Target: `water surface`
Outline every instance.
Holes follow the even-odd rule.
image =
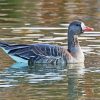
[[[22,0],[24,1],[18,0],[1,0],[0,3],[0,41],[5,41],[15,43],[21,43],[25,44],[34,43],[46,43],[64,46],[67,48],[67,35],[68,23],[76,19],[80,19],[84,21],[87,25],[92,27],[95,29],[94,32],[87,32],[80,37],[79,38],[80,44],[85,55],[85,62],[86,63],[82,64],[56,65],[44,64],[45,65],[37,64],[33,66],[29,66],[26,64],[20,63],[16,63],[10,58],[0,49],[0,100],[99,100],[100,98],[100,42],[100,1],[98,0],[86,0],[82,1],[78,0],[50,0],[49,1],[45,0]]]

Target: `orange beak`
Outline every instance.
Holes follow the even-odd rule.
[[[84,28],[84,31],[93,31],[95,29],[87,26]]]

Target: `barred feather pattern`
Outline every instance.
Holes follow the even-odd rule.
[[[67,51],[68,50],[64,48],[59,46],[47,44],[34,44],[28,45],[24,44],[26,45],[22,44],[20,45],[14,44],[8,44],[2,43],[2,47],[5,47],[3,48],[9,51],[7,53],[12,56],[20,57],[21,58],[29,61],[30,64],[31,62],[34,63],[58,63],[67,62],[70,58],[71,60],[71,54]]]
[[[44,51],[43,49],[40,45],[39,47],[37,46],[34,47],[36,48],[31,50],[37,55],[35,56],[31,56],[29,60],[30,65],[32,63],[49,63],[54,64],[63,63],[67,63],[67,60],[72,58],[71,57],[70,53],[67,51],[68,50],[58,46],[45,45],[44,47]]]

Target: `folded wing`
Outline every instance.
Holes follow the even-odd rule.
[[[62,52],[62,48],[58,46],[46,44],[34,44],[30,45],[14,45],[13,47],[9,47],[9,51],[8,54],[20,57],[28,60],[29,58],[30,60],[30,56],[31,57],[42,56],[40,57],[45,56],[51,56],[55,57],[58,56],[62,56],[63,55]]]

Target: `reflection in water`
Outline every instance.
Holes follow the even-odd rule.
[[[99,62],[100,56],[100,20],[100,0],[48,0],[50,1],[44,0],[22,0],[24,1],[18,0],[1,0],[0,3],[0,40],[17,43],[21,43],[25,44],[30,43],[44,43],[55,44],[63,46],[66,46],[66,30],[68,26],[68,22],[69,22],[75,19],[81,19],[87,24],[95,29],[95,31],[93,32],[83,34],[79,39],[80,39],[80,43],[85,54],[86,59],[85,62],[85,66],[80,64],[80,65],[58,65],[52,66],[54,65],[39,65],[29,66],[22,63],[18,63],[11,65],[12,61],[9,57],[7,57],[0,49],[0,99],[3,100],[32,100],[30,99],[39,100],[99,100],[100,94],[99,95],[100,89],[99,91],[100,83],[100,60]]]
[[[38,64],[37,64],[33,66],[28,66],[27,64],[23,63],[17,63],[13,64],[10,68],[6,68],[5,70],[1,72],[1,76],[3,75],[8,78],[9,76],[9,78],[24,77],[27,79],[24,79],[28,81],[28,83],[36,83],[44,81],[50,81],[61,80],[63,76],[62,73],[63,75],[64,68],[67,66],[60,66],[62,65],[58,66],[56,65],[54,66],[50,64],[46,65],[48,64],[42,64],[44,65]],[[5,75],[9,74],[8,75],[8,76]]]
[[[66,66],[67,65],[60,66],[62,65],[58,66],[60,65],[42,64],[44,65],[37,64],[33,66],[28,66],[22,63],[16,63],[14,64],[10,67],[5,69],[4,71],[0,72],[1,79],[0,84],[1,84],[0,87],[5,88],[9,87],[13,87],[17,86],[17,88],[21,88],[19,86],[23,83],[28,84],[32,84],[32,86],[36,85],[37,82],[39,88],[42,84],[48,85],[47,91],[53,91],[51,90],[49,90],[49,86],[51,83],[51,85],[55,84],[55,87],[56,89],[60,83],[63,89],[64,87],[66,91],[65,93],[68,98],[70,98],[67,100],[73,100],[74,97],[74,100],[80,96],[82,96],[83,95],[79,93],[78,88],[79,81],[78,80],[83,78],[84,72],[84,66],[83,64],[77,65],[70,64]],[[58,92],[61,94],[63,94],[60,91]],[[55,88],[53,87],[51,87],[51,89]],[[58,88],[59,90],[60,88],[60,87]],[[63,80],[63,84],[62,82]],[[64,81],[65,80],[67,81]],[[45,86],[44,87],[45,89]]]
[[[81,100],[82,95],[81,91],[79,91],[80,78],[81,79],[83,79],[84,73],[84,64],[80,63],[82,64],[68,65],[67,77],[68,79],[68,88],[67,86],[68,90],[68,95],[69,99],[67,100],[78,100],[79,97]]]
[[[7,94],[7,98],[10,98],[11,93],[15,94],[17,95],[12,95],[12,97],[17,98],[15,97],[19,94],[18,90],[23,90],[25,91],[21,93],[22,97],[18,97],[24,99],[25,96],[27,96],[30,98],[35,99],[39,99],[40,97],[45,99],[49,98],[53,99],[57,98],[57,100],[59,100],[59,98],[65,98],[68,100],[81,100],[82,98],[86,99],[87,98],[94,98],[93,95],[93,94],[97,93],[98,89],[97,88],[99,84],[96,84],[94,80],[92,80],[93,76],[98,82],[99,80],[99,76],[97,77],[98,74],[95,74],[100,72],[100,70],[99,69],[91,68],[85,68],[84,64],[70,64],[61,66],[57,65],[45,64],[39,65],[41,64],[37,64],[33,66],[27,66],[26,64],[20,63],[16,63],[11,66],[12,67],[7,68],[0,72],[0,97],[3,98],[2,95],[2,92],[5,88],[5,90],[3,93]],[[92,73],[94,75],[91,77]],[[7,92],[8,90],[9,87],[9,92]],[[91,74],[89,73],[90,71],[91,73]],[[94,86],[94,87],[91,86],[95,85]],[[97,91],[93,91],[96,90],[97,90]],[[34,96],[33,94],[34,92]],[[85,94],[85,98],[84,96]],[[13,100],[12,98],[11,100]]]
[[[96,0],[89,1],[91,0],[81,1],[77,1],[69,0],[71,1],[65,0],[54,0],[56,1],[51,0],[47,1],[48,0],[32,1],[28,0],[30,1],[24,0],[23,2],[19,0],[12,0],[8,2],[7,0],[3,0],[1,1],[0,2],[1,7],[0,14],[0,19],[2,24],[1,28],[2,26],[6,26],[9,27],[10,25],[21,26],[21,25],[23,26],[42,25],[49,26],[58,25],[62,23],[68,22],[74,19],[81,19],[87,22],[93,26],[97,29],[99,29],[100,28],[99,25],[100,24],[98,20],[99,20],[100,17],[99,12],[100,11],[99,8],[100,1],[99,0],[95,1]],[[95,6],[90,6],[93,5]],[[8,23],[9,21],[9,25]]]
[[[0,3],[0,9],[1,7],[0,12],[0,23],[6,23],[4,24],[11,23],[15,23],[19,22],[19,16],[22,14],[18,13],[17,9],[19,8],[19,3],[21,3],[21,1],[19,0],[13,0],[15,1],[11,0],[9,3],[7,0],[1,0]]]

